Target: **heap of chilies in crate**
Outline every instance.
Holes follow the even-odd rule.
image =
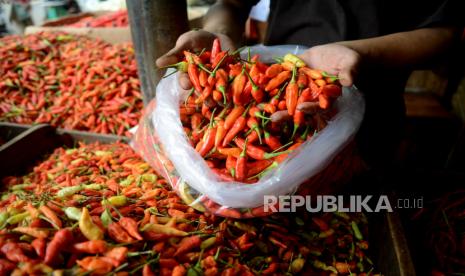
[[[220,43],[216,38],[210,51],[204,51],[198,54],[184,51],[185,60],[175,65],[179,69],[187,72],[193,87],[185,102],[180,107],[181,120],[192,145],[206,161],[211,169],[225,181],[256,182],[263,174],[272,169],[285,160],[289,153],[297,148],[326,126],[328,120],[336,113],[331,104],[343,93],[336,77],[310,68],[295,55],[287,54],[277,63],[269,65],[260,62],[258,54],[243,61],[238,55],[221,50]],[[297,105],[305,103],[305,109],[299,109]]]
[[[0,204],[0,275],[27,275],[146,275],[289,275],[296,274],[319,275],[372,275],[373,266],[367,255],[367,223],[363,214],[330,213],[320,214],[300,213],[290,216],[278,215],[248,220],[227,219],[200,212],[183,203],[165,180],[158,177],[153,170],[124,143],[79,145],[71,149],[58,148],[50,156],[34,167],[31,172],[23,176],[4,178]]]
[[[0,121],[6,121],[24,124],[48,123],[54,126],[69,129],[89,131],[106,134],[129,135],[127,131],[138,123],[142,103],[139,83],[133,48],[128,44],[111,45],[100,40],[80,36],[61,33],[49,33],[44,32],[23,36],[7,36],[0,39],[0,116]]]

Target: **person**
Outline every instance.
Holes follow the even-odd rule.
[[[396,148],[401,140],[405,110],[402,94],[409,74],[412,69],[428,66],[448,53],[459,40],[463,24],[462,17],[463,1],[447,0],[433,0],[429,1],[415,0],[404,1],[390,0],[271,0],[265,45],[290,44],[304,45],[309,47],[300,57],[312,68],[323,70],[332,75],[337,75],[342,85],[349,86],[356,85],[364,95],[366,102],[365,116],[356,140],[363,157],[371,167],[385,167],[391,164]],[[156,61],[157,66],[164,66],[177,62],[184,49],[199,50],[210,47],[214,38],[219,37],[224,49],[239,47],[241,43],[244,23],[248,16],[250,8],[258,1],[220,0],[209,9],[205,17],[203,29],[188,32],[180,36],[176,43],[175,47]],[[186,74],[180,74],[180,83],[183,88],[189,89],[191,85]],[[298,108],[305,110],[305,105],[301,104]]]

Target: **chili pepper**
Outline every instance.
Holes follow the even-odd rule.
[[[293,116],[293,121],[294,123],[293,130],[291,138],[292,139],[295,135],[298,129],[305,121],[305,115],[302,111],[298,110],[295,110],[295,112]]]
[[[12,225],[20,223],[22,221],[29,216],[29,212],[23,212],[9,217],[6,221],[6,223]]]
[[[113,262],[114,266],[118,266],[125,261],[127,256],[128,250],[127,248],[123,246],[118,246],[120,247],[114,247],[105,253],[104,256],[112,260],[113,260]]]
[[[202,91],[202,87],[200,83],[199,76],[199,72],[197,66],[194,62],[193,58],[189,54],[190,59],[188,59],[187,74],[188,72],[189,78],[190,80],[193,85],[194,89],[199,93],[203,92]],[[185,52],[185,56],[186,54],[188,52]]]
[[[94,224],[87,208],[83,206],[81,216],[79,220],[79,228],[84,236],[89,240],[99,240],[103,239],[103,235],[104,235],[103,231],[96,225]]]
[[[11,242],[6,242],[1,246],[0,251],[4,254],[7,259],[13,262],[27,262],[31,259],[30,258],[24,254],[23,250],[21,249],[17,243]]]
[[[45,205],[43,205],[39,207],[39,210],[55,225],[59,228],[63,227],[62,226],[62,222],[61,221],[55,213],[55,212]]]
[[[113,222],[109,224],[107,228],[109,236],[114,240],[120,243],[130,243],[135,241],[135,239],[131,236],[128,233],[119,223]]]
[[[269,78],[273,78],[283,71],[283,69],[281,65],[279,64],[273,64],[267,68],[265,72],[265,75]]]
[[[272,153],[268,153],[263,150],[259,148],[249,144],[246,149],[247,155],[254,159],[259,160],[270,159],[280,155],[288,153],[289,151],[278,152]],[[236,137],[234,140],[237,146],[241,148],[245,148],[245,142],[243,139]]]
[[[282,145],[277,137],[270,135],[270,133],[266,131],[264,131],[265,142],[272,150],[276,150],[282,147]]]
[[[221,50],[221,44],[219,38],[215,38],[212,45],[210,60],[210,63],[213,64],[216,57]]]
[[[363,240],[363,236],[356,222],[354,221],[352,221],[351,224],[352,229],[356,238],[359,240]]]
[[[232,88],[233,100],[235,105],[242,105],[243,103],[241,98],[245,85],[247,78],[245,75],[245,69],[242,69],[241,73],[235,77],[232,83]]]
[[[137,223],[134,219],[127,217],[121,217],[118,223],[126,230],[129,235],[138,240],[143,240],[142,236],[139,234],[138,230]]]
[[[232,156],[236,158],[238,158],[241,152],[241,149],[236,147],[232,147],[234,148],[218,148],[218,152],[221,154],[228,156]]]
[[[72,244],[73,240],[73,236],[72,232],[68,228],[64,228],[57,231],[54,236],[50,243],[47,245],[44,261],[44,263],[50,266],[54,266],[58,264],[58,259],[60,252],[69,245]]]
[[[196,235],[192,236],[183,238],[179,244],[175,253],[174,256],[178,256],[182,254],[186,253],[195,248],[199,247],[202,241],[198,235]]]
[[[81,260],[77,260],[76,263],[81,267],[88,271],[92,271],[94,273],[98,275],[100,275],[108,273],[113,269],[113,265],[107,260],[103,257],[97,257],[94,256],[90,257],[85,257],[85,258]]]
[[[305,259],[301,258],[298,258],[293,260],[290,266],[290,269],[291,273],[297,273],[301,272],[303,268],[305,265]]]
[[[241,115],[244,111],[245,110],[243,106],[235,106],[232,110],[228,115],[225,120],[224,127],[227,130],[229,130],[234,124],[238,117],[242,116]]]
[[[75,207],[68,207],[65,209],[65,213],[67,217],[73,220],[79,221],[80,217],[81,219],[82,214],[81,210]]]
[[[18,232],[37,238],[47,238],[49,233],[48,230],[44,230],[31,227],[17,227],[12,230]]]
[[[226,90],[228,82],[228,77],[226,71],[225,71],[222,69],[218,69],[218,70],[216,73],[216,81],[215,88],[222,93],[223,99],[223,104],[226,104],[227,97],[226,94]]]
[[[340,86],[333,84],[326,84],[328,85],[324,85],[321,90],[321,93],[331,98],[336,98],[342,95],[342,90]]]
[[[46,238],[35,238],[31,243],[31,245],[38,256],[43,259],[44,258],[45,258],[46,247],[47,245],[45,239]]]
[[[187,236],[188,234],[187,232],[181,231],[176,229],[176,228],[164,225],[150,223],[143,227],[141,231],[151,231],[160,234],[164,234],[172,236]]]
[[[319,104],[320,108],[324,109],[328,109],[330,105],[330,102],[327,96],[323,94],[321,94],[318,96]]]
[[[244,146],[242,151],[239,157],[236,162],[235,171],[235,178],[240,181],[242,181],[246,178],[247,174],[247,156],[246,151],[248,140],[246,139],[244,143]]]
[[[300,71],[308,76],[310,80],[311,79],[316,80],[324,78],[323,77],[323,76],[319,71],[311,69],[307,67],[303,67],[298,70]]]
[[[208,79],[207,81],[208,76],[206,72],[203,70],[199,72],[199,83],[201,87],[205,87],[206,89],[208,81]],[[210,86],[210,90],[211,92],[211,88]],[[200,90],[199,92],[201,92]]]
[[[65,197],[70,196],[74,194],[75,194],[83,189],[83,187],[81,186],[73,186],[69,187],[65,187],[58,191],[57,196],[60,197]]]
[[[258,86],[247,71],[248,70],[244,70],[244,71],[247,76],[249,80],[249,82],[252,86],[252,90],[251,92],[253,97],[257,103],[261,103],[263,101],[264,97],[264,93],[262,89]]]
[[[236,168],[237,158],[236,158],[231,155],[229,155],[226,160],[226,168],[229,173],[230,173],[233,178],[235,178],[236,174]]]
[[[296,69],[295,67],[292,71],[292,77],[290,83],[287,85],[285,99],[286,97],[286,105],[289,115],[293,115],[294,113],[296,108],[299,95],[299,88],[297,83],[296,82]]]
[[[270,91],[278,87],[285,82],[291,77],[292,73],[289,71],[283,71],[269,81],[265,88],[266,91]]]
[[[244,112],[243,110],[242,116],[238,117],[235,121],[233,125],[229,130],[225,136],[225,137],[222,143],[222,146],[225,147],[229,144],[238,133],[243,130],[246,125],[247,119],[246,121],[246,116],[248,111],[248,107]],[[225,123],[225,129],[226,127],[226,121]],[[227,120],[230,117],[228,116]]]
[[[106,199],[106,201],[113,206],[118,207],[125,206],[127,203],[127,197],[123,195],[119,195],[117,196],[113,196]],[[104,205],[106,202],[102,201],[102,205]]]
[[[283,61],[285,62],[289,62],[293,64],[297,67],[304,67],[306,65],[305,62],[300,59],[300,58],[293,54],[288,53],[283,57]]]
[[[260,145],[262,142],[261,135],[259,127],[259,123],[258,122],[255,118],[256,117],[250,117],[247,121],[247,126],[253,131],[255,131],[258,136],[259,141]],[[251,143],[253,142],[249,140],[250,144]]]
[[[106,252],[107,250],[107,245],[105,241],[101,240],[90,240],[92,241],[88,241],[74,244],[73,248],[79,252],[91,254],[102,254]]]
[[[202,146],[199,151],[199,153],[203,158],[215,145],[215,141],[217,130],[213,125],[214,121],[213,119],[215,111],[215,109],[212,113],[210,120],[210,123],[204,135],[203,142]]]

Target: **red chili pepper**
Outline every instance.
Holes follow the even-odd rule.
[[[115,241],[119,242],[120,243],[130,243],[135,241],[122,226],[115,222],[113,222],[109,224],[107,228],[109,236]]]
[[[261,160],[270,159],[283,154],[287,153],[288,151],[279,152],[273,153],[268,153],[266,152],[262,149],[253,145],[249,144],[246,148],[247,155],[252,158],[257,160]],[[237,146],[241,148],[244,148],[245,144],[245,140],[237,137],[234,140]]]
[[[193,235],[195,236],[185,237],[183,238],[179,244],[175,253],[174,252],[174,256],[178,256],[182,254],[184,254],[200,246],[202,240],[201,239],[198,235]]]
[[[273,78],[283,71],[283,67],[279,64],[272,64],[271,66],[266,69],[265,75],[269,78]]]
[[[235,173],[236,171],[236,179],[240,181],[242,181],[246,178],[247,174],[247,156],[246,151],[248,140],[246,139],[244,143],[244,146],[242,151],[239,157],[236,162]]]
[[[282,145],[277,137],[271,135],[269,132],[265,131],[264,132],[264,138],[265,142],[272,150],[276,150],[282,147]]]
[[[216,58],[218,54],[221,50],[221,44],[219,38],[215,38],[213,42],[211,52],[210,59],[210,63],[213,64],[214,64],[215,58]],[[214,65],[212,66],[215,67]]]
[[[140,234],[138,230],[137,222],[133,219],[128,217],[122,217],[118,222],[129,235],[134,238],[138,240],[143,240],[143,238]]]
[[[236,169],[237,158],[239,158],[240,155],[240,153],[238,157],[235,157],[232,155],[228,155],[226,161],[226,168],[229,173],[230,173],[233,178],[235,178],[236,174],[235,168]]]
[[[325,94],[321,94],[318,96],[319,106],[323,109],[327,109],[329,108],[331,103],[330,102],[329,98]]]
[[[340,86],[333,84],[328,84],[324,86],[323,86],[321,90],[321,93],[331,98],[336,98],[342,95],[342,90]]]
[[[46,244],[47,246],[45,239],[41,238],[37,238],[31,242],[31,245],[34,249],[37,255],[38,256],[43,259],[44,257],[45,259]]]
[[[292,73],[289,71],[284,71],[280,73],[279,74],[269,81],[265,88],[266,91],[271,91],[276,88],[278,87],[291,77]]]
[[[199,151],[199,154],[203,157],[215,146],[215,142],[216,134],[217,130],[216,127],[213,127],[214,120],[213,119],[215,111],[213,111],[210,119],[210,123],[204,135],[203,140],[203,144]]]
[[[308,79],[306,75],[299,69],[299,71],[297,79],[297,83],[300,90],[305,89],[308,85]]]
[[[73,243],[73,235],[70,229],[66,228],[57,231],[54,236],[51,242],[47,245],[44,261],[45,264],[52,266],[58,265],[59,257],[60,253],[69,245]]]
[[[235,77],[232,83],[232,87],[233,101],[235,105],[243,105],[242,96],[243,92],[246,82],[247,78],[245,75],[245,69],[243,69],[240,74]]]
[[[299,88],[297,83],[296,82],[296,66],[292,71],[292,77],[290,83],[287,85],[285,99],[286,97],[286,105],[289,115],[293,115],[295,111],[296,108],[299,95]]]
[[[246,121],[246,116],[248,111],[248,107],[239,118],[237,118],[233,125],[229,130],[226,135],[223,141],[222,146],[225,147],[237,136],[237,134],[245,128],[247,120]]]
[[[245,110],[243,106],[235,106],[231,112],[228,115],[225,120],[224,127],[227,130],[229,130],[234,124],[238,117],[242,116],[241,115],[244,111]]]
[[[90,240],[92,241],[88,241],[74,244],[73,247],[76,251],[84,253],[93,254],[102,254],[106,252],[107,250],[107,246],[105,241],[101,240]]]
[[[185,53],[186,57],[189,56],[188,60],[188,66],[187,70],[189,77],[190,80],[195,90],[199,93],[203,92],[202,91],[202,87],[200,83],[199,76],[199,72],[196,64],[195,64],[193,59],[191,55],[193,54],[186,52]],[[186,54],[188,53],[189,55]]]
[[[260,173],[270,166],[272,165],[273,161],[268,159],[264,159],[266,160],[260,160],[253,162],[249,162],[247,165],[247,177],[251,177],[256,175]]]

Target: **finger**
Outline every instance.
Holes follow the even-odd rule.
[[[271,121],[275,123],[279,123],[291,120],[292,118],[291,114],[290,116],[287,110],[280,110],[282,111],[278,111],[272,114],[270,118],[271,118]]]
[[[179,83],[182,89],[187,90],[191,89],[192,87],[192,83],[191,83],[187,73],[182,72],[178,72]]]
[[[319,103],[317,102],[303,102],[305,103],[300,103],[297,107],[297,109],[305,113],[306,114],[311,115],[316,113],[320,111]]]
[[[340,72],[338,76],[340,84],[343,86],[352,86],[353,84],[353,75],[354,75],[351,70],[344,70]]]

